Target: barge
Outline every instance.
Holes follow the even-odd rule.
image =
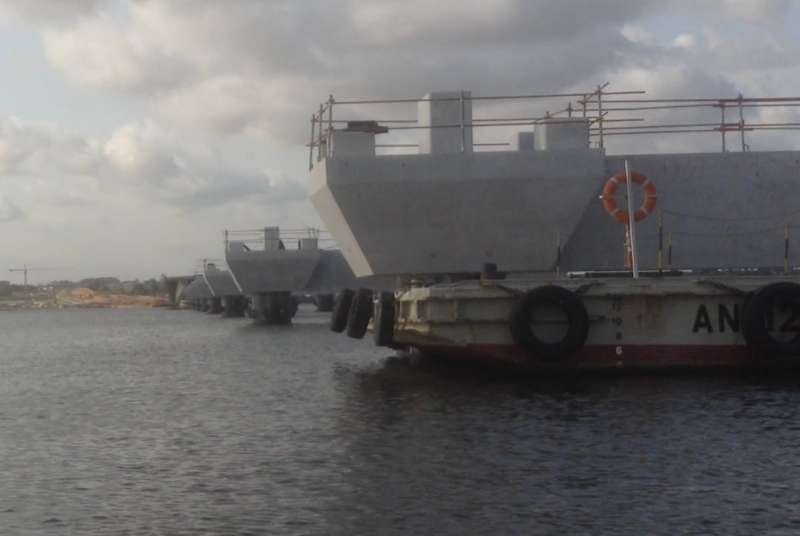
[[[573,94],[476,97],[465,91],[429,94],[419,99],[337,101],[332,97],[313,115],[309,162],[312,178],[312,201],[357,276],[394,276],[399,283],[393,292],[344,291],[331,318],[331,328],[357,338],[372,328],[376,344],[404,351],[547,370],[593,370],[781,366],[800,362],[800,279],[793,269],[792,233],[800,212],[800,150],[751,151],[749,135],[758,130],[800,130],[800,123],[765,121],[758,109],[797,106],[798,97],[653,99],[639,97],[637,91],[610,92],[600,85],[595,91]],[[606,153],[610,136],[679,133],[686,137],[704,132],[720,135],[722,152],[698,143],[699,153]],[[500,117],[504,110],[519,111],[521,101],[572,98],[560,111]],[[631,112],[693,114],[693,118],[640,126]],[[365,114],[408,105],[416,106],[416,116],[380,121]],[[476,137],[492,126],[514,136],[511,143]],[[472,105],[488,103],[491,116],[476,113]]]
[[[664,369],[668,368],[751,367],[800,364],[800,275],[711,275],[684,273],[680,275],[657,275],[637,279],[609,276],[504,280],[485,279],[409,288],[379,302],[373,328],[378,344],[429,355],[504,364],[540,370]]]

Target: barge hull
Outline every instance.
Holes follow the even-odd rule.
[[[695,278],[689,276],[648,280],[615,279],[597,280],[524,280],[485,285],[476,281],[406,290],[398,294],[393,339],[395,345],[426,355],[444,357],[452,361],[475,361],[540,370],[689,369],[714,368],[786,368],[800,364],[800,285],[796,276]],[[556,343],[556,355],[541,354],[514,333],[515,326],[534,331],[538,340],[562,340],[571,321],[547,305],[533,316],[521,315],[516,305],[526,300],[534,289],[556,287],[574,296],[586,313],[586,327],[575,349],[564,349]],[[756,299],[759,290],[777,285],[790,288],[792,296],[781,295],[758,315],[771,342],[747,341],[744,327],[754,325],[757,307],[745,307]]]

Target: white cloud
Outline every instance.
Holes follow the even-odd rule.
[[[43,170],[48,168],[56,170],[63,175],[78,175],[94,173],[98,169],[99,162],[96,142],[68,132],[61,128],[50,124],[24,121],[17,117],[0,118],[0,169],[4,174],[19,175],[40,175]]]
[[[9,199],[6,196],[0,195],[0,224],[18,220],[24,216],[22,210]]]
[[[466,34],[474,36],[478,33],[498,36],[494,29],[512,24],[518,11],[518,3],[513,0],[440,0],[436,2],[425,0],[392,0],[381,2],[350,1],[348,10],[353,31],[360,35],[365,44],[374,46],[393,45],[418,39],[457,39]]]
[[[788,11],[792,3],[792,0],[715,0],[719,5],[719,11],[729,18],[740,20],[751,23],[759,23],[773,19]]]
[[[74,26],[50,28],[44,31],[44,43],[48,58],[55,65],[70,66],[63,71],[71,81],[79,85],[94,88],[109,88],[130,91],[153,92],[163,87],[170,87],[179,84],[188,71],[181,62],[171,57],[139,32],[129,31],[107,13],[101,13],[93,17],[80,19]]]
[[[295,144],[301,140],[313,107],[331,92],[345,96],[383,94],[421,95],[431,89],[468,87],[476,91],[505,91],[508,85],[533,87],[544,82],[551,89],[596,75],[617,60],[614,52],[598,58],[590,50],[625,50],[630,44],[614,29],[645,12],[655,0],[627,4],[615,1],[602,6],[588,4],[577,10],[568,3],[509,0],[443,0],[434,4],[423,0],[370,2],[351,0],[323,0],[262,2],[254,0],[194,0],[190,3],[144,0],[129,4],[129,16],[122,19],[104,15],[84,19],[71,26],[46,31],[45,44],[51,62],[78,86],[120,91],[143,96],[160,119],[221,134],[248,132],[267,133]]]
[[[37,23],[43,22],[48,23],[70,21],[80,16],[96,13],[98,9],[107,4],[107,0],[2,0],[0,4],[0,21],[12,22],[20,20]]]
[[[640,26],[627,24],[622,27],[620,34],[628,40],[633,43],[650,45],[655,43],[655,38],[653,34]]]
[[[675,37],[672,43],[674,47],[686,49],[691,49],[695,47],[697,43],[697,41],[694,35],[689,33],[682,33]]]
[[[61,270],[47,276],[80,278],[89,275],[116,274],[125,277],[142,277],[152,270],[185,272],[196,257],[219,256],[219,239],[223,228],[262,226],[280,217],[282,222],[318,224],[307,202],[305,188],[295,178],[264,168],[264,162],[240,162],[210,143],[164,128],[151,118],[121,126],[106,140],[89,139],[49,124],[0,118],[0,225],[4,226],[3,241],[6,262],[75,267],[77,273]]]
[[[651,96],[735,96],[738,92],[786,94],[800,82],[798,39],[790,22],[798,4],[785,0],[670,0],[555,2],[551,0],[195,0],[0,0],[0,19],[8,25],[25,24],[41,33],[48,62],[79,92],[124,94],[142,113],[98,140],[65,127],[10,118],[0,119],[0,222],[17,230],[13,235],[58,244],[60,254],[78,264],[88,249],[75,235],[90,243],[101,242],[122,258],[126,248],[142,252],[138,257],[190,262],[206,246],[219,253],[214,237],[225,227],[318,223],[304,196],[304,152],[311,111],[332,92],[337,98],[419,96],[431,90],[468,88],[478,95],[586,89],[609,79],[613,89],[646,89]],[[613,150],[716,150],[717,137],[652,136],[608,141]],[[378,107],[360,113],[340,108],[342,116],[368,118],[391,113]],[[706,117],[688,113],[655,116],[664,122]],[[778,122],[796,117],[769,110],[760,119]],[[495,113],[531,113],[517,104],[488,111]],[[122,265],[104,259],[101,268]],[[399,111],[411,117],[413,107]],[[125,247],[114,243],[125,236]]]
[[[165,130],[152,120],[121,126],[104,145],[104,153],[115,176],[138,195],[148,199],[180,207],[200,207],[216,204],[222,205],[235,200],[245,198],[258,203],[275,203],[305,197],[305,189],[295,180],[282,180],[278,182],[269,176],[257,165],[232,161],[221,152],[195,139],[187,143],[174,131]]]

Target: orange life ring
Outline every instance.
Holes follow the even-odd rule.
[[[604,186],[601,197],[605,210],[617,220],[625,224],[629,223],[629,216],[627,211],[619,208],[614,197],[619,186],[627,183],[626,173],[620,172],[608,179]],[[631,172],[631,176],[633,183],[640,185],[644,191],[644,199],[641,205],[634,214],[634,220],[638,222],[644,219],[651,214],[656,205],[657,196],[655,186],[647,177],[640,173],[636,172]]]

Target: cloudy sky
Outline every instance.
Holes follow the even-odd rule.
[[[468,89],[477,95],[582,90],[610,80],[613,89],[644,89],[652,96],[800,95],[799,3],[789,0],[236,0],[0,0],[0,272],[23,263],[55,270],[33,274],[33,281],[108,275],[135,278],[190,272],[199,258],[222,256],[222,230],[278,224],[295,227],[321,224],[306,198],[308,179],[305,143],[311,110],[331,93],[339,97],[416,97],[430,90]]]

